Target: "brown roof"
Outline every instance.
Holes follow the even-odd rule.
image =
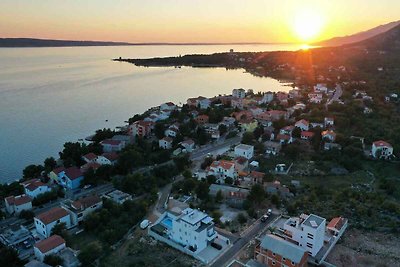
[[[387,142],[382,140],[378,140],[380,141],[376,141],[372,143],[377,147],[392,147],[391,144],[390,144]]]
[[[10,205],[12,205],[19,206],[28,203],[32,201],[32,198],[24,194],[19,196],[13,197],[15,196],[10,196],[6,198],[5,197],[5,201]]]
[[[45,253],[50,251],[55,248],[56,248],[61,245],[66,243],[64,239],[61,237],[57,235],[53,235],[48,238],[40,241],[35,244],[34,246],[39,249],[42,253]]]
[[[60,167],[56,168],[52,171],[57,175],[62,172],[66,170],[65,169],[64,167]]]
[[[38,187],[46,185],[38,179],[34,179],[29,181],[28,181],[24,183],[25,189],[26,187],[29,191],[33,191],[37,189]]]
[[[89,153],[83,156],[83,157],[90,161],[95,160],[97,157],[97,155],[93,153]]]
[[[109,152],[111,153],[104,153],[101,155],[111,161],[114,161],[118,159],[118,154],[114,152]]]
[[[120,145],[123,142],[119,140],[107,139],[102,141],[99,143],[103,145],[104,144],[114,146]]]
[[[72,202],[72,206],[76,209],[83,210],[96,204],[102,202],[101,198],[99,196],[95,195],[91,196],[89,196]]]
[[[223,169],[227,169],[227,170],[233,167],[234,167],[235,163],[231,161],[221,160],[219,161],[214,161],[211,165],[211,167],[215,167],[214,168],[218,167],[222,167]]]
[[[265,173],[256,171],[251,171],[250,176],[254,178],[261,179],[265,176]]]
[[[71,167],[65,170],[65,174],[70,180],[74,180],[82,176],[83,175],[81,171],[78,167],[72,166],[74,167]]]
[[[46,212],[44,212],[36,216],[36,218],[46,225],[57,220],[69,215],[69,214],[65,209],[58,207],[56,207]]]

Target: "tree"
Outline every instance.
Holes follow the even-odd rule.
[[[2,244],[0,244],[0,266],[7,266],[20,267],[24,266],[24,263],[19,259],[17,251]]]
[[[51,266],[62,266],[63,262],[63,259],[60,257],[56,255],[46,255],[44,259],[44,263],[45,263]]]
[[[56,160],[52,157],[49,157],[44,160],[44,167],[46,172],[48,173],[52,171],[57,165],[57,164]]]
[[[68,244],[69,238],[69,234],[66,228],[66,224],[64,223],[58,223],[53,227],[51,232],[53,236],[54,235],[58,235],[62,237]]]
[[[250,132],[245,132],[243,135],[242,139],[242,143],[245,144],[251,145],[253,142],[254,138],[254,134]]]
[[[243,224],[247,222],[247,218],[243,213],[239,213],[237,217],[238,222],[241,224]]]
[[[265,199],[265,195],[266,195],[263,187],[259,184],[255,184],[251,189],[249,194],[248,196],[248,200],[254,202],[255,204],[259,204]]]
[[[24,219],[28,221],[33,222],[33,219],[35,215],[33,211],[29,210],[22,210],[19,215],[19,218]]]
[[[292,133],[292,136],[295,138],[299,138],[301,137],[301,133],[302,131],[299,127],[295,127],[295,128]]]
[[[224,181],[226,185],[227,184],[232,185],[233,181],[234,180],[230,177],[226,177]]]
[[[81,186],[90,184],[94,185],[97,184],[97,180],[96,175],[93,169],[94,168],[89,168],[84,175],[83,183],[81,183]]]
[[[209,196],[209,186],[207,182],[201,181],[202,182],[198,183],[196,190],[197,197],[202,200],[204,200],[208,198]]]
[[[219,131],[221,136],[225,134],[227,131],[227,126],[223,124],[220,124],[218,128]]]
[[[216,195],[215,197],[215,201],[218,203],[221,203],[223,199],[223,195],[221,190],[219,190]]]
[[[110,139],[111,138],[116,134],[115,131],[112,130],[108,128],[109,129],[103,128],[105,129],[100,129],[95,132],[95,135],[92,136],[92,141],[98,143],[106,139]]]
[[[40,177],[42,172],[44,169],[45,168],[41,165],[37,165],[31,164],[33,165],[28,165],[23,171],[23,177],[24,179],[28,179]]]
[[[155,136],[159,139],[162,139],[164,137],[166,128],[164,124],[164,123],[157,122],[154,126],[154,132]]]
[[[88,266],[94,262],[96,260],[102,255],[102,247],[100,243],[96,241],[88,244],[83,248],[78,256],[79,261],[80,261],[83,266]]]
[[[181,156],[174,158],[174,162],[179,171],[183,171],[185,168],[190,166],[191,162],[188,155],[183,155],[185,156]]]

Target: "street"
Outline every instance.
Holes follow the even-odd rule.
[[[266,222],[262,222],[259,218],[244,235],[235,242],[231,248],[230,248],[221,256],[213,263],[209,267],[220,267],[225,266],[232,261],[237,254],[241,249],[245,248],[248,243],[254,238],[265,231],[273,220],[279,216],[272,214],[270,215]]]
[[[222,140],[221,141],[214,144],[205,145],[205,146],[199,148],[192,153],[190,157],[191,160],[196,160],[200,159],[209,153],[217,152],[218,151],[224,149],[228,149],[233,145],[239,144],[241,140],[241,136],[238,136],[233,138]]]

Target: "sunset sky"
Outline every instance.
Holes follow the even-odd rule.
[[[317,1],[311,0],[298,1],[286,0],[96,0],[0,0],[0,37],[27,37],[57,39],[92,40],[139,42],[310,42],[357,32],[400,19],[400,0],[321,0]]]

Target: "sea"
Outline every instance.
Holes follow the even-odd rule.
[[[186,98],[200,96],[211,97],[220,94],[230,94],[233,88],[252,89],[256,92],[261,91],[286,91],[290,89],[287,85],[271,78],[257,77],[245,72],[241,69],[229,70],[222,68],[209,68],[137,67],[133,64],[112,61],[113,58],[142,58],[176,56],[188,54],[209,54],[217,52],[227,52],[232,49],[237,52],[258,51],[298,50],[302,45],[286,44],[254,44],[252,45],[153,45],[131,46],[39,48],[0,48],[0,183],[6,183],[21,179],[23,168],[30,164],[41,164],[45,158],[51,156],[57,158],[65,142],[83,139],[101,128],[111,128],[126,125],[125,121],[136,114],[168,101],[178,104],[186,103]]]

